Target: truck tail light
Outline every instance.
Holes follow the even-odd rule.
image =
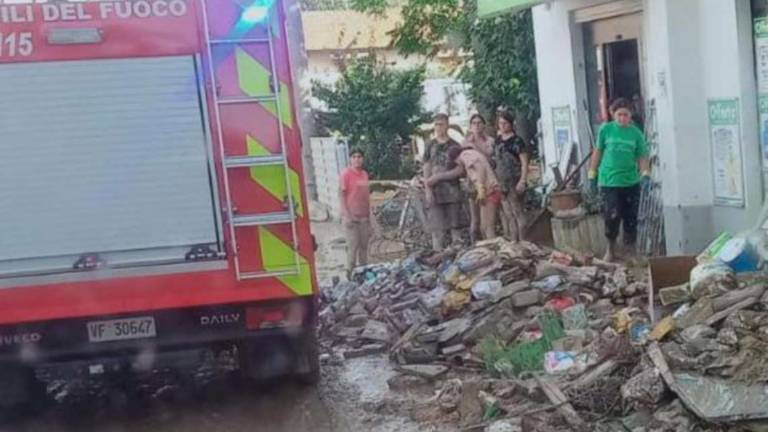
[[[249,330],[256,330],[278,328],[299,327],[303,324],[305,315],[305,306],[300,303],[288,303],[288,304],[276,306],[255,306],[246,308],[246,328]]]

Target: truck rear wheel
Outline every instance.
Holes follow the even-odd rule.
[[[319,350],[314,328],[307,328],[300,335],[292,336],[285,335],[251,339],[239,345],[239,355],[241,371],[245,378],[261,381],[268,380],[284,376],[292,376],[300,383],[304,385],[315,385],[320,379]]]
[[[36,379],[34,369],[16,364],[9,364],[5,363],[0,365],[0,418],[5,419],[18,415],[24,412],[28,412],[44,405],[45,399],[45,390],[43,384]]]
[[[305,385],[315,385],[320,382],[321,376],[318,343],[316,333],[314,329],[308,329],[297,341],[296,347],[297,355],[296,368],[294,374],[299,383]]]

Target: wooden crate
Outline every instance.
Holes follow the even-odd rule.
[[[604,223],[601,215],[586,215],[574,218],[560,218],[554,217],[551,219],[552,233],[555,248],[559,250],[566,251],[576,252],[584,254],[592,254],[596,256],[602,256],[605,252],[607,245],[607,241],[605,238]]]

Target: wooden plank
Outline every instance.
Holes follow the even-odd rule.
[[[687,396],[684,392],[680,391],[680,389],[657,342],[652,342],[648,347],[646,351],[654,365],[671,391],[678,395],[687,408],[691,409],[699,417],[704,419],[708,418],[704,414],[698,410],[696,405]]]
[[[561,414],[572,429],[578,432],[586,431],[588,430],[587,425],[584,421],[578,414],[561,390],[557,385],[538,376],[536,380],[544,393],[553,405],[558,406],[557,410]]]
[[[738,289],[727,293],[714,299],[713,300],[713,307],[716,312],[720,312],[745,300],[752,297],[760,298],[766,290],[766,286],[762,284],[749,286],[743,289]]]
[[[712,315],[703,322],[704,325],[711,326],[733,314],[741,310],[753,305],[759,301],[758,297],[754,297],[745,300],[731,307],[720,312],[716,313]]]
[[[610,374],[618,367],[618,363],[614,360],[608,360],[583,374],[576,379],[566,384],[566,389],[577,389],[587,387],[603,376]]]
[[[670,389],[677,393],[678,388],[675,380],[663,354],[657,342],[652,342],[647,349],[647,353],[664,380],[666,382]]]

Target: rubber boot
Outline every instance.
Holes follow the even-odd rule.
[[[625,247],[625,255],[627,263],[632,267],[642,267],[647,265],[647,260],[637,252],[637,248],[635,244],[626,244]]]
[[[623,250],[623,256],[628,260],[634,260],[637,256],[636,248],[635,244],[625,244]]]

